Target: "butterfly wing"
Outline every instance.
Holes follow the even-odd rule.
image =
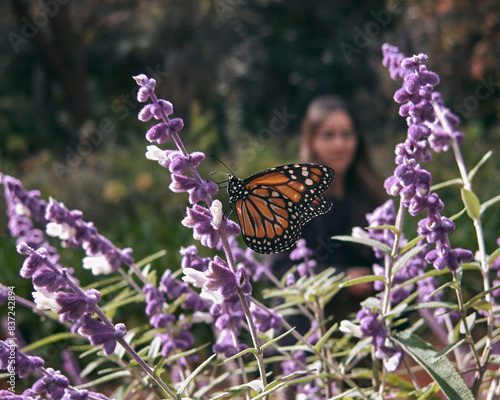
[[[312,203],[307,211],[303,214],[302,219],[302,224],[306,223],[315,217],[326,213],[330,210],[334,203],[329,199],[322,195],[315,199]]]
[[[328,202],[317,199],[332,184],[335,174],[332,168],[319,164],[288,164],[262,171],[242,181],[232,184],[230,179],[230,190],[242,231],[242,236],[249,247],[260,253],[273,253],[282,251],[291,247],[299,238],[302,225],[315,216],[328,211],[327,206]],[[315,201],[314,210],[309,210]]]

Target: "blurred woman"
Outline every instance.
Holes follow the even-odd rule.
[[[373,210],[385,201],[385,192],[382,179],[378,175],[371,164],[366,143],[354,112],[342,98],[334,95],[323,95],[313,99],[309,106],[302,124],[300,154],[303,161],[326,164],[334,169],[336,173],[335,181],[325,194],[335,203],[329,213],[313,219],[304,227],[302,237],[306,239],[308,247],[314,250],[316,261],[325,267],[333,266],[340,270],[351,270],[349,275],[358,275],[354,267],[371,267],[373,260],[373,251],[365,246],[330,240],[332,235],[349,235],[354,226],[367,226],[365,215]]]
[[[335,235],[350,235],[354,226],[366,227],[367,223],[365,216],[385,201],[385,193],[382,180],[372,166],[363,135],[354,112],[342,98],[334,95],[322,95],[312,100],[307,110],[301,129],[301,143],[300,154],[303,162],[321,163],[332,167],[336,173],[335,181],[325,194],[333,201],[333,208],[327,213],[312,219],[303,228],[301,237],[305,239],[308,247],[314,251],[314,257],[318,264],[317,272],[329,267],[335,267],[338,272],[345,272],[352,278],[371,273],[371,267],[375,260],[372,249],[366,246],[330,239]],[[289,259],[289,251],[275,255],[272,259],[273,270],[279,276],[284,274],[293,264]],[[356,297],[364,297],[371,293],[372,284],[363,284],[349,287],[347,292],[341,296]]]

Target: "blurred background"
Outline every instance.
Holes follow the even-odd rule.
[[[463,151],[470,170],[490,148],[497,154],[500,146],[500,3],[496,0],[426,0],[420,1],[300,0],[166,0],[121,1],[113,0],[1,0],[0,11],[0,171],[20,178],[27,189],[40,189],[44,198],[54,197],[71,209],[82,209],[86,221],[93,221],[101,233],[121,247],[133,247],[136,260],[162,249],[168,250],[166,265],[175,270],[179,264],[178,248],[193,242],[191,231],[180,227],[188,197],[169,192],[169,172],[143,157],[148,143],[143,136],[150,125],[135,119],[140,108],[135,98],[137,87],[131,76],[144,73],[157,79],[157,95],[174,103],[174,117],[184,118],[185,128],[180,132],[189,152],[197,150],[220,158],[241,178],[268,167],[298,160],[298,130],[308,102],[319,93],[337,93],[347,98],[357,108],[377,166],[385,177],[394,170],[394,145],[404,140],[407,126],[391,96],[401,83],[392,81],[382,64],[381,46],[385,41],[397,46],[407,55],[423,52],[430,56],[428,67],[440,75],[439,89],[448,107],[460,116],[466,136]],[[0,201],[0,266],[9,265],[8,279],[18,280],[17,271],[21,259],[15,254],[14,242],[8,235],[4,201]],[[483,202],[498,193],[500,164],[496,154],[478,174],[474,187]],[[434,183],[459,176],[453,157],[449,153],[436,155],[430,165]],[[493,251],[500,229],[500,212],[491,210],[484,218],[489,251]],[[472,226],[463,220],[465,227],[452,235],[453,246],[476,249]],[[441,189],[448,217],[462,209],[459,188]],[[199,168],[204,179],[212,172],[227,172],[224,166],[209,157]]]

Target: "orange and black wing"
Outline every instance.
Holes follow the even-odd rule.
[[[318,164],[289,164],[262,171],[242,181],[243,186],[233,198],[243,237],[248,246],[259,253],[273,253],[282,251],[291,247],[299,238],[302,225],[312,218],[329,210],[331,206],[328,200],[321,195],[332,184],[335,174],[332,168]]]
[[[333,202],[329,199],[322,195],[317,198],[317,199],[313,201],[309,208],[303,215],[302,220],[302,224],[306,223],[315,217],[328,212],[333,207]]]

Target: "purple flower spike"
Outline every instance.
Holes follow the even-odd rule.
[[[56,301],[61,307],[58,313],[62,315],[66,319],[73,321],[76,321],[82,317],[84,313],[93,314],[96,306],[100,299],[100,294],[98,290],[94,289],[89,289],[84,292],[84,297],[78,294],[59,291],[57,294]]]
[[[61,272],[57,271],[57,272],[47,267],[43,267],[36,271],[33,276],[32,279],[34,286],[44,288],[49,292],[53,293],[59,289],[67,286],[65,279]]]
[[[225,329],[220,332],[219,337],[216,342],[216,343],[213,347],[213,351],[217,353],[222,354],[226,357],[230,357],[246,349],[248,346],[242,343],[238,343],[233,333],[230,329]]]
[[[87,315],[84,315],[82,319],[83,321],[82,325],[79,327],[78,332],[89,340],[92,345],[103,345],[103,350],[105,355],[108,356],[114,352],[117,340],[122,338],[126,335],[125,325],[121,323],[117,324],[113,328],[106,325]]]
[[[224,260],[217,256],[216,255],[213,262],[211,262],[205,276],[208,278],[203,287],[209,291],[218,291],[222,295],[224,299],[228,299],[237,291],[237,277],[229,268]]]
[[[181,264],[182,268],[192,268],[199,271],[203,272],[207,269],[210,262],[212,258],[206,257],[207,258],[202,258],[198,256],[198,250],[195,245],[191,245],[183,249],[179,252],[183,256]],[[166,270],[165,274],[168,272]]]
[[[137,98],[139,102],[146,102],[150,98],[156,99],[154,93],[156,82],[153,78],[147,78],[147,76],[143,74],[133,77],[133,78],[137,83],[140,87],[139,92],[138,90]]]
[[[4,341],[0,341],[0,370],[7,370],[14,368],[16,373],[20,378],[24,378],[28,376],[31,372],[43,367],[44,363],[43,359],[39,357],[33,356],[29,356],[25,355],[19,351],[16,345],[8,344]],[[15,362],[10,356],[11,350],[15,350]]]
[[[195,187],[189,191],[189,200],[190,204],[195,204],[202,201],[205,201],[208,197],[213,195],[218,192],[218,185],[214,182],[210,180],[204,180],[203,182]]]
[[[313,250],[312,250],[307,247],[306,240],[304,239],[299,239],[294,250],[291,251],[290,255],[290,259],[294,261],[296,261],[311,257],[312,257],[314,253]]]
[[[457,248],[458,249],[452,249],[448,246],[439,246],[435,249],[430,251],[425,258],[426,261],[433,264],[436,269],[441,270],[447,267],[452,271],[456,271],[461,263],[471,261],[473,258],[473,253],[469,250]]]
[[[398,48],[387,43],[382,45],[383,55],[383,60],[382,64],[389,69],[390,75],[393,80],[395,80],[398,78],[403,78],[407,72],[401,65],[401,64],[405,57],[402,53],[400,53]]]
[[[17,250],[19,254],[29,254],[29,255],[24,262],[22,267],[20,271],[20,275],[24,278],[28,279],[32,277],[44,264],[43,260],[47,255],[47,251],[45,248],[41,248],[36,251],[34,251],[28,247],[26,243],[23,243],[17,246]]]
[[[431,174],[420,167],[418,161],[429,161],[431,157],[430,148],[436,151],[447,150],[455,140],[458,144],[463,138],[463,134],[452,129],[460,120],[445,107],[440,94],[432,91],[439,82],[439,76],[433,72],[428,70],[425,64],[429,59],[424,53],[406,59],[395,46],[384,44],[382,48],[384,55],[383,64],[388,67],[392,78],[404,78],[403,87],[395,92],[394,100],[401,104],[400,114],[406,118],[408,125],[408,135],[406,141],[396,146],[396,169],[393,176],[389,177],[384,184],[386,191],[393,196],[401,196],[402,205],[407,208],[410,215],[415,216],[427,210],[428,217],[418,222],[418,233],[426,238],[427,243],[436,243],[436,248],[428,253],[425,259],[440,270],[447,267],[451,270],[456,270],[461,262],[470,258],[471,252],[460,249],[452,250],[450,246],[448,236],[455,228],[452,221],[439,215],[445,206],[436,193],[430,193],[431,181]]]
[[[147,302],[146,311],[146,315],[150,316],[151,315],[163,312],[163,307],[165,300],[163,293],[159,289],[155,287],[151,284],[147,284],[149,285],[144,286],[143,290],[146,294],[146,304]]]
[[[164,273],[160,280],[160,288],[167,296],[171,300],[179,298],[183,294],[187,291],[188,285],[184,282],[182,282],[176,279],[172,278],[172,271],[167,269]]]
[[[181,193],[186,192],[191,189],[198,187],[198,182],[194,178],[183,175],[173,173],[172,176],[172,182],[169,187],[173,192],[177,193]]]
[[[175,322],[176,318],[173,314],[165,313],[157,313],[159,314],[155,314],[150,318],[150,322],[153,327],[158,328],[167,328],[170,324]]]
[[[167,123],[158,123],[149,129],[146,134],[146,139],[151,142],[155,142],[159,144],[163,144],[169,140],[171,136],[171,131]]]
[[[34,384],[32,388],[35,393],[40,394],[44,392],[47,394],[47,397],[56,400],[62,399],[65,393],[65,389],[69,387],[69,380],[63,375],[59,371],[55,371],[51,368],[48,368],[49,375],[45,376],[36,382]]]
[[[265,332],[271,329],[278,330],[281,325],[281,317],[273,310],[260,308],[256,306],[252,313],[257,329],[261,332]]]
[[[250,283],[248,274],[246,270],[242,268],[237,271],[236,276],[236,281],[238,288],[242,290],[242,292],[246,295],[251,295],[252,291],[252,287]]]
[[[403,358],[404,354],[402,350],[396,348],[388,339],[387,331],[378,319],[379,314],[380,313],[372,310],[363,309],[358,312],[356,317],[360,324],[358,329],[361,338],[372,337],[372,345],[375,349],[375,357],[382,359],[386,359],[385,366],[389,372],[395,371],[399,366]]]
[[[221,215],[221,218],[218,225],[214,226],[214,218],[210,210],[196,204],[195,204],[192,209],[187,208],[187,216],[183,219],[182,224],[189,228],[193,228],[193,237],[201,242],[205,246],[212,248],[216,247],[220,241],[220,229],[224,229],[228,235],[236,235],[240,233],[240,227],[234,222],[229,220]]]

